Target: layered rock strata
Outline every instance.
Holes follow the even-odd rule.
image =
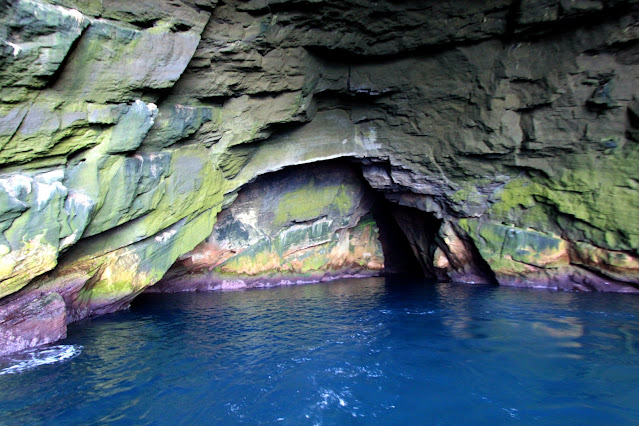
[[[219,214],[212,234],[190,252],[182,256],[159,282],[146,291],[155,292],[231,289],[324,281],[339,278],[378,275],[384,268],[384,257],[377,226],[371,212],[375,199],[369,187],[357,173],[347,164],[320,165],[311,167],[295,168],[261,178],[242,189],[232,205]]]
[[[1,0],[0,5],[0,306],[0,336],[13,350],[47,341],[16,326],[16,318],[32,319],[38,303],[54,324],[62,324],[125,307],[138,294],[161,279],[172,265],[211,235],[219,212],[239,200],[225,215],[242,205],[238,191],[259,176],[292,166],[338,159],[355,160],[368,184],[385,198],[425,274],[442,279],[562,289],[636,292],[639,288],[639,180],[638,5],[632,0],[570,1],[559,0],[423,1],[197,0],[161,1]],[[287,257],[273,251],[274,267],[251,272],[287,272]],[[248,271],[239,255],[236,268],[217,271],[243,275]],[[330,228],[334,236],[355,230],[350,226]],[[284,230],[268,227],[270,239]],[[342,219],[362,218],[349,210]],[[64,325],[50,336],[64,336]]]

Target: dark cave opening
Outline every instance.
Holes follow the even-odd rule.
[[[433,256],[437,246],[437,237],[442,221],[436,218],[434,214],[422,211],[416,208],[402,206],[386,197],[384,191],[373,188],[364,176],[362,166],[368,162],[353,158],[344,158],[317,162],[308,164],[288,166],[278,171],[270,172],[258,177],[244,186],[240,191],[252,185],[259,185],[262,181],[271,179],[277,176],[290,176],[286,179],[298,179],[299,175],[310,170],[319,178],[328,170],[337,168],[343,171],[345,175],[350,175],[365,191],[372,200],[372,206],[369,211],[377,225],[379,240],[382,247],[384,259],[384,268],[381,275],[388,276],[398,276],[445,281],[449,278],[439,273],[433,265]]]
[[[379,239],[383,250],[385,262],[384,275],[396,275],[416,277],[425,277],[423,268],[415,255],[415,250],[399,225],[393,214],[394,209],[381,193],[377,193],[375,202],[372,209],[372,214],[377,224],[379,231]]]
[[[225,278],[239,281],[246,280],[246,284],[240,287],[226,287],[217,285],[220,277],[213,274],[201,274],[202,266],[194,269],[189,256],[197,257],[208,252],[195,250],[182,256],[159,282],[147,289],[144,293],[169,293],[270,287],[284,284],[329,281],[340,278],[363,277],[376,275],[385,277],[393,287],[411,287],[427,283],[433,285],[440,282],[496,283],[495,277],[470,240],[463,240],[469,258],[461,258],[451,251],[444,240],[446,235],[446,222],[431,212],[424,211],[417,207],[399,204],[397,190],[373,188],[365,176],[364,170],[371,163],[357,158],[343,158],[298,165],[294,165],[260,175],[240,188],[234,201],[218,214],[216,228],[201,244],[210,248],[212,240],[221,238],[226,241],[243,236],[249,240],[244,228],[237,228],[240,232],[230,232],[235,225],[228,220],[240,212],[232,210],[239,208],[245,215],[247,211],[241,209],[257,199],[263,199],[259,222],[272,224],[275,218],[273,209],[279,204],[275,201],[278,192],[286,192],[306,185],[310,175],[318,192],[305,194],[305,198],[301,202],[315,203],[314,198],[321,198],[322,185],[334,185],[347,182],[360,189],[361,198],[355,210],[361,210],[360,222],[373,220],[383,257],[383,268],[373,275],[359,274],[340,276],[340,271],[327,268],[323,272],[328,279],[303,279],[297,282],[295,277],[280,281],[270,272],[250,277],[239,275]],[[443,254],[450,260],[450,269],[438,267],[437,258]],[[290,219],[288,223],[294,227],[300,227],[313,220]],[[209,272],[217,265],[205,265]],[[350,222],[349,226],[358,227],[358,223]],[[467,281],[462,274],[473,277]],[[355,239],[354,244],[362,241]],[[325,211],[321,214],[331,215]]]
[[[400,206],[387,198],[387,193],[373,188],[363,175],[362,162],[357,159],[345,158],[291,166],[261,175],[241,187],[232,203],[218,214],[213,231],[192,251],[179,258],[161,280],[146,291],[154,292],[197,291],[224,289],[228,280],[234,280],[244,287],[272,286],[287,282],[315,282],[345,277],[379,275],[434,280],[439,278],[433,265],[433,254],[437,248],[435,243],[441,223],[434,215],[414,208]],[[336,199],[326,195],[338,187]],[[368,242],[374,234],[377,243]],[[352,206],[342,212],[344,205]],[[318,265],[305,270],[309,264]],[[288,216],[293,211],[297,216]],[[334,232],[331,236],[323,232]]]
[[[324,161],[303,165],[290,166],[278,171],[258,177],[256,181],[271,175],[298,170],[311,167],[319,174],[324,167],[330,168],[335,167],[343,169],[344,173],[352,174],[373,200],[370,212],[377,225],[379,240],[383,250],[384,262],[383,276],[393,276],[409,278],[447,281],[447,276],[438,273],[433,264],[433,255],[437,247],[436,240],[442,221],[436,218],[434,214],[414,208],[402,206],[388,199],[383,191],[373,188],[365,178],[362,167],[366,162],[351,158]]]
[[[390,207],[392,216],[405,241],[408,243],[412,253],[412,258],[416,261],[422,276],[429,279],[446,280],[446,276],[439,273],[434,265],[434,255],[437,248],[436,238],[442,223],[441,219],[436,218],[434,214],[409,207],[398,205],[391,205]]]

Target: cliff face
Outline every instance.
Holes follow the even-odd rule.
[[[0,354],[60,338],[68,322],[119,309],[162,278],[179,257],[180,261],[156,288],[171,288],[180,272],[192,274],[191,289],[215,277],[250,283],[265,275],[276,281],[371,273],[382,268],[381,247],[374,236],[384,231],[367,212],[372,190],[384,199],[385,210],[404,235],[426,275],[459,281],[567,289],[635,292],[639,287],[639,42],[639,5],[630,0],[533,0],[366,2],[355,0],[145,0],[0,0]],[[304,186],[318,196],[307,210],[297,208]],[[270,244],[296,233],[295,251]],[[328,257],[347,237],[354,245]],[[286,167],[321,162],[325,165],[288,171]],[[251,191],[270,201],[258,208]],[[280,222],[270,207],[286,212]]]

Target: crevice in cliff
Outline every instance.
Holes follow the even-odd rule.
[[[355,89],[348,82],[349,86],[347,91],[328,90],[316,93],[313,98],[317,105],[318,111],[323,111],[333,109],[341,109],[348,111],[358,108],[366,107],[367,112],[376,112],[381,115],[381,108],[386,107],[382,101],[399,92],[399,90],[389,89],[377,92],[373,90],[363,89]]]
[[[431,44],[426,44],[405,49],[398,52],[381,54],[363,54],[343,48],[331,48],[324,46],[303,46],[307,51],[319,59],[328,63],[339,63],[351,66],[382,64],[395,61],[416,58],[425,58],[437,55],[442,53],[460,48],[475,46],[484,43],[489,40],[495,40],[495,38],[487,36],[485,38],[451,41],[443,41],[439,43]]]
[[[511,41],[522,40],[534,40],[541,36],[547,36],[560,35],[573,32],[579,28],[587,29],[591,27],[601,26],[603,23],[615,20],[627,14],[639,12],[639,7],[625,2],[619,2],[610,6],[604,3],[602,9],[592,8],[589,10],[580,10],[576,7],[577,12],[571,11],[562,7],[561,2],[557,6],[557,15],[555,19],[534,22],[527,24],[517,23],[513,36]]]
[[[71,44],[64,57],[57,68],[53,73],[47,80],[45,84],[42,89],[42,91],[53,88],[63,73],[67,65],[73,56],[78,46],[84,37],[86,33],[91,26],[91,23],[84,28],[78,36]]]
[[[442,220],[435,217],[434,214],[426,212],[413,208],[397,205],[393,205],[391,208],[392,215],[402,232],[405,238],[409,243],[414,256],[421,268],[423,276],[430,279],[435,279],[442,278],[434,266],[434,256],[437,248],[436,237],[442,224]]]
[[[149,29],[154,27],[156,23],[160,21],[160,18],[156,18],[152,19],[144,20],[146,19],[134,20],[136,19],[128,21],[130,24],[142,30]]]
[[[504,37],[504,41],[507,43],[511,42],[514,36],[518,21],[521,14],[521,0],[513,0],[509,8],[506,20],[506,25]]]
[[[416,277],[420,277],[424,276],[424,272],[420,263],[415,256],[415,253],[411,244],[405,234],[400,227],[393,215],[393,209],[389,202],[380,194],[378,194],[373,207],[372,213],[379,230],[379,237],[384,253],[385,266],[384,275],[402,275]]]
[[[172,92],[172,86],[167,88],[157,88],[151,89],[147,88],[140,96],[141,100],[147,103],[153,103],[157,105],[160,105],[165,102],[167,98],[171,96]]]

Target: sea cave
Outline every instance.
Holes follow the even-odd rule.
[[[633,0],[407,0],[138,0],[0,0],[0,389],[0,423],[311,423],[530,423],[629,424],[637,422],[639,327],[639,4]]]

